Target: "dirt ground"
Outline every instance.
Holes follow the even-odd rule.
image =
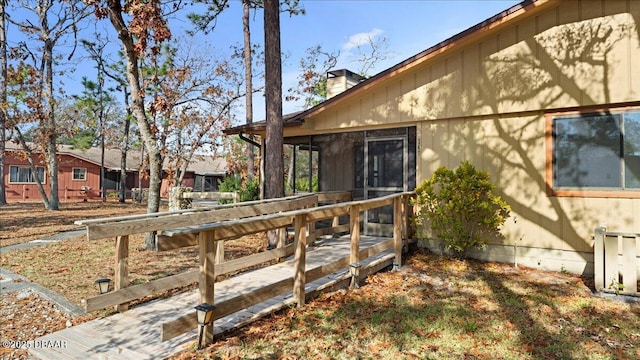
[[[59,293],[78,305],[81,299],[96,295],[94,279],[98,277],[111,277],[113,273],[114,240],[90,242],[81,237],[27,249],[0,253],[0,266]],[[21,203],[0,207],[0,241],[2,246],[27,242],[32,240],[50,236],[58,232],[78,228],[72,223],[77,220],[146,212],[144,206],[129,203],[121,204],[114,202],[63,203],[60,211],[46,211],[40,203]],[[44,298],[30,290],[11,291],[0,291],[0,338],[3,342],[0,348],[0,359],[26,359],[26,349],[15,349],[25,342],[107,313],[94,313],[78,317],[71,317]],[[130,271],[132,283],[139,283],[185,271],[197,267],[197,248],[184,248],[177,252],[151,252],[142,250],[143,239],[133,236],[131,240]],[[229,258],[235,258],[265,249],[266,243],[264,236],[254,236],[250,238],[234,240],[225,246]],[[553,274],[554,283],[573,284],[580,279],[572,275],[556,273],[552,274],[531,270],[517,272],[519,282],[527,283],[546,279]],[[426,261],[431,267],[417,269],[425,276],[431,276],[451,262]],[[269,333],[277,322],[270,318],[251,326],[259,334]],[[494,265],[499,277],[513,277],[516,272],[509,265]],[[585,297],[589,296],[592,284],[583,284],[578,288]],[[201,358],[202,353],[187,353],[177,357],[181,359]],[[384,293],[395,292],[390,283],[384,281]],[[238,334],[229,338],[237,340]]]
[[[24,249],[0,252],[0,266],[27,279],[56,292],[79,306],[82,300],[96,295],[94,280],[99,277],[113,278],[115,247],[115,240],[89,241],[83,235],[62,241]],[[84,202],[62,203],[59,211],[46,211],[41,203],[15,203],[0,207],[0,246],[26,243],[33,240],[46,238],[63,231],[78,229],[73,223],[77,220],[125,215],[147,212],[143,204],[92,201]],[[32,290],[4,291],[7,279],[0,279],[0,302],[0,338],[3,342],[0,348],[0,359],[26,359],[26,350],[16,348],[38,337],[101,316],[108,315],[109,310],[95,312],[79,317],[71,317],[49,301]],[[137,284],[198,268],[198,252],[195,246],[169,252],[157,252],[144,250],[144,235],[138,234],[130,238],[129,270],[131,284]],[[231,241],[225,246],[225,256],[229,259],[240,257],[262,250],[266,247],[266,238],[261,234]],[[136,301],[133,305],[195,287],[190,286]]]
[[[0,207],[0,247],[26,243],[34,240],[46,238],[61,232],[80,228],[73,222],[77,220],[141,213],[146,212],[146,206],[130,202],[122,204],[112,199],[104,203],[100,201],[78,202],[62,202],[59,211],[47,211],[41,202],[11,203]],[[30,289],[7,292],[0,289],[0,339],[2,343],[0,350],[0,359],[26,359],[26,342],[35,338],[92,319],[95,315],[73,318],[42,296]],[[46,269],[30,266],[30,260],[19,257],[32,253],[42,253],[41,246],[27,250],[2,252],[0,259],[1,266],[6,267],[8,259],[15,257],[23,264],[25,269],[31,268],[33,272],[47,272]],[[81,237],[70,241],[84,248],[90,245]],[[57,260],[64,260],[48,257],[51,272],[56,272]],[[70,289],[77,288],[70,284],[54,279],[59,286]],[[69,245],[60,243],[47,245],[52,249],[65,248]],[[12,271],[20,273],[21,269],[13,267]],[[68,298],[74,296],[64,295]],[[36,260],[31,264],[37,264]],[[37,281],[28,277],[32,281]]]
[[[86,219],[106,217],[114,215],[126,215],[146,212],[146,205],[129,202],[123,204],[111,199],[104,203],[100,201],[76,202],[64,202],[60,204],[60,211],[49,211],[45,209],[43,203],[37,202],[11,203],[0,207],[0,246],[6,246],[28,242],[33,240],[45,238],[60,232],[72,230],[80,228],[73,221]]]
[[[53,304],[33,291],[23,290],[0,294],[0,319],[2,319],[0,327],[0,338],[2,342],[0,349],[0,359],[26,359],[27,353],[26,347],[30,345],[27,342],[36,338],[85,321],[85,317],[78,317],[74,318],[60,310],[57,306]]]

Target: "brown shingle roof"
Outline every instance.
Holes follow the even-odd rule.
[[[194,156],[187,170],[200,175],[224,175],[227,171],[226,159],[207,155],[200,156]],[[60,144],[58,147],[58,154],[62,154],[72,156],[94,164],[100,166],[101,162],[101,149],[97,147],[93,147],[88,149],[78,149],[71,145],[64,145]],[[121,149],[105,149],[105,168],[116,171],[120,171]],[[127,170],[134,171],[140,169],[140,150],[130,150],[127,153]],[[22,149],[21,145],[11,142],[6,142],[6,151],[17,151]]]

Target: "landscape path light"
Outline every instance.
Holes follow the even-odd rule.
[[[351,277],[351,284],[352,288],[357,289],[359,288],[359,284],[360,270],[362,266],[361,263],[357,262],[355,263],[351,263],[349,266],[350,273]]]
[[[203,303],[195,307],[196,310],[197,322],[199,326],[198,349],[201,349],[201,344],[203,335],[204,327],[212,323],[213,316],[213,312],[215,308],[214,306],[207,303]]]
[[[100,294],[104,294],[108,292],[109,291],[109,287],[111,280],[112,279],[106,278],[101,278],[99,279],[98,279],[94,282],[98,285],[99,293]]]

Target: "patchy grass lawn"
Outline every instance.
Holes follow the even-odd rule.
[[[200,351],[190,350],[177,355],[173,359],[357,359],[361,358],[396,359],[640,359],[640,302],[628,303],[591,294],[590,280],[569,274],[545,272],[524,268],[514,269],[511,265],[455,260],[421,252],[411,256],[400,272],[379,273],[368,278],[366,285],[357,290],[324,294],[301,309],[288,309],[232,333]]]
[[[93,218],[126,215],[146,212],[146,205],[129,202],[123,204],[111,199],[104,203],[100,201],[76,202],[61,202],[59,211],[49,211],[45,209],[43,204],[39,202],[15,203],[0,206],[0,246],[6,246],[28,242],[34,240],[45,238],[60,232],[72,230],[80,228],[73,221]]]

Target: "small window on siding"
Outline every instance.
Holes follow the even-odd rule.
[[[10,166],[10,170],[9,183],[36,183],[36,179],[33,172],[29,166]],[[42,183],[45,183],[45,171],[44,167],[37,167],[36,172],[38,176]]]
[[[72,169],[73,173],[73,180],[83,181],[86,180],[86,176],[87,170],[86,168],[74,168]]]
[[[553,189],[570,189],[593,190],[600,189],[623,190],[640,190],[640,111],[614,113],[608,112],[585,114],[563,117],[553,118]]]

